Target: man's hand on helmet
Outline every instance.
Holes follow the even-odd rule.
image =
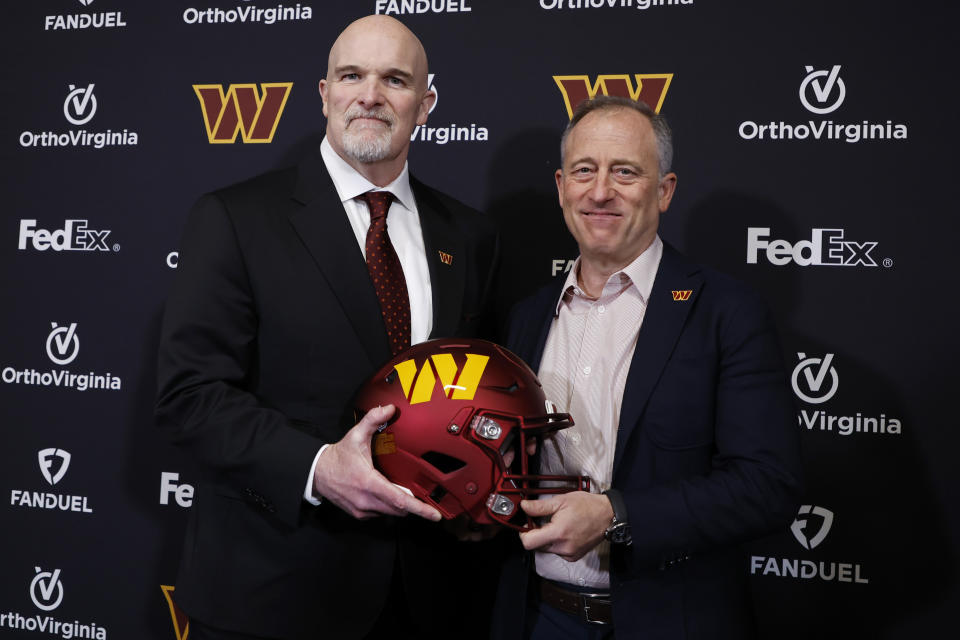
[[[552,553],[570,562],[576,562],[604,539],[604,533],[611,523],[613,516],[613,510],[609,499],[603,495],[577,491],[539,500],[523,500],[520,504],[525,513],[533,517],[549,517],[550,521],[539,528],[519,533],[524,549]]]
[[[316,466],[313,484],[315,494],[335,504],[355,518],[364,519],[380,515],[404,516],[409,513],[434,521],[440,521],[441,515],[435,508],[422,502],[391,482],[372,466],[371,440],[379,425],[385,423],[393,414],[395,409],[393,404],[372,409],[339,441],[329,446],[320,456]]]

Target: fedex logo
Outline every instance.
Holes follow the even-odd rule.
[[[39,251],[50,249],[54,251],[111,251],[106,241],[107,237],[111,232],[110,230],[98,230],[88,229],[88,220],[78,220],[74,219],[66,220],[63,228],[53,231],[35,228],[37,221],[33,219],[25,219],[20,221],[18,250],[27,250],[28,240],[33,248]]]
[[[768,263],[778,266],[786,265],[792,262],[800,266],[854,266],[877,267],[877,263],[871,254],[877,246],[877,242],[858,242],[845,240],[845,229],[813,228],[810,240],[802,240],[792,244],[785,240],[769,240],[770,227],[748,227],[747,232],[747,264],[757,264],[761,249]],[[893,263],[886,259],[883,263],[888,266]]]

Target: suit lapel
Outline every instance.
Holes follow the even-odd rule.
[[[463,300],[467,257],[463,240],[453,227],[450,212],[430,189],[411,176],[410,181],[416,199],[424,242],[427,262],[431,281],[433,317],[432,337],[449,337],[456,334],[460,325],[460,317]]]
[[[301,204],[289,215],[289,221],[319,268],[357,334],[373,365],[378,365],[388,359],[391,353],[378,302],[364,259],[331,179],[317,150],[305,159],[299,168],[297,183],[292,198]]]
[[[624,449],[644,410],[651,394],[674,348],[688,316],[698,297],[703,281],[697,266],[687,262],[676,250],[665,244],[664,251],[638,337],[637,343],[629,369],[622,401],[613,468],[615,474],[623,454]],[[680,292],[691,291],[687,300],[674,300],[674,291]]]

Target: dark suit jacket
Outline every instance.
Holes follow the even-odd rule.
[[[258,635],[289,638],[361,637],[384,605],[398,546],[398,527],[419,525],[384,517],[360,523],[329,503],[313,508],[302,497],[312,461],[321,444],[338,441],[355,421],[350,399],[367,377],[391,356],[377,298],[359,247],[318,150],[296,168],[269,173],[200,198],[189,218],[182,241],[178,270],[166,308],[160,343],[157,415],[160,426],[195,460],[204,474],[191,511],[175,597],[187,614],[213,626]],[[411,179],[422,225],[433,296],[433,336],[472,335],[478,330],[496,259],[497,238],[491,223],[477,212]],[[416,571],[405,571],[411,591],[421,590]],[[416,544],[427,546],[428,537],[417,537],[399,553]],[[441,262],[439,251],[454,256],[450,265]]]
[[[796,419],[771,318],[762,302],[742,284],[714,271],[692,264],[666,244],[626,381],[615,451],[612,486],[623,493],[633,536],[633,546],[614,545],[610,561],[615,637],[648,639],[711,638],[741,639],[752,635],[752,607],[746,587],[748,567],[736,544],[785,526],[796,513],[801,477]],[[512,316],[506,345],[538,370],[561,287],[555,282],[519,304]],[[532,558],[518,553],[501,576],[496,637],[515,637],[522,623],[524,596]],[[688,300],[674,300],[673,291],[692,291]]]

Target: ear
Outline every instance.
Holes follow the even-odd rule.
[[[670,172],[661,179],[658,188],[658,201],[660,214],[666,212],[670,204],[675,191],[677,180],[676,173]]]
[[[427,118],[430,110],[436,102],[437,96],[435,92],[431,90],[427,90],[424,94],[419,105],[416,123],[418,125],[423,125],[427,122]]]
[[[555,179],[557,187],[558,193],[558,198],[561,209],[563,206],[563,195],[564,191],[563,178],[563,173],[562,169],[558,169],[555,173]]]
[[[319,82],[319,92],[321,96],[323,104],[322,111],[325,117],[329,116],[328,115],[327,98],[328,85],[326,79],[321,79]]]

